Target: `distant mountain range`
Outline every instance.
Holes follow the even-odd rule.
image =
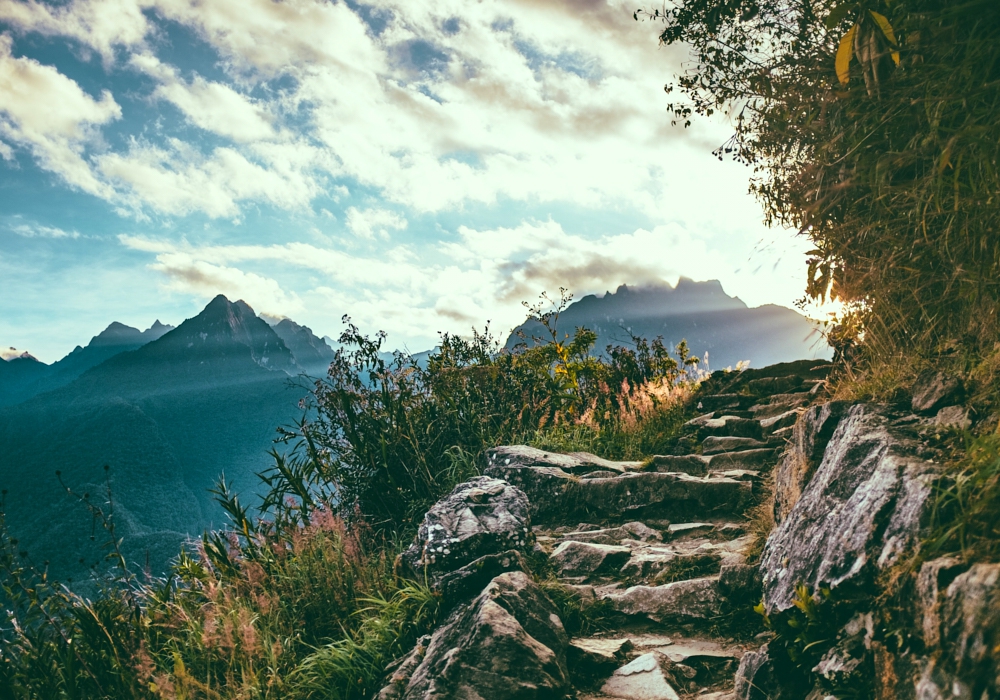
[[[290,424],[302,415],[297,403],[308,391],[308,383],[296,378],[303,374],[322,375],[334,352],[308,329],[288,320],[269,326],[246,303],[218,296],[197,316],[173,329],[158,323],[144,333],[117,323],[52,366],[22,357],[0,363],[0,392],[8,405],[0,411],[0,487],[7,489],[6,519],[36,562],[47,560],[56,574],[80,578],[99,556],[100,531],[91,543],[92,523],[85,510],[60,489],[55,473],[59,469],[66,485],[95,499],[103,492],[104,466],[108,464],[118,533],[131,560],[160,573],[185,538],[222,523],[220,512],[207,490],[222,472],[245,494],[260,487],[255,474],[268,467],[277,426]],[[28,399],[10,406],[20,395]]]
[[[577,327],[586,327],[598,333],[595,352],[603,352],[608,345],[630,345],[630,335],[651,340],[659,336],[672,348],[685,339],[692,354],[702,358],[708,352],[710,370],[725,369],[745,360],[754,368],[791,360],[829,358],[832,352],[809,319],[789,308],[773,305],[750,308],[738,298],[727,295],[718,280],[696,282],[682,277],[674,287],[667,285],[630,288],[624,285],[602,297],[590,295],[570,304],[559,316],[557,326],[560,335],[572,335]],[[530,345],[535,337],[545,339],[544,328],[537,322],[527,322],[516,328],[505,344],[509,349],[522,341],[517,332],[522,332]]]

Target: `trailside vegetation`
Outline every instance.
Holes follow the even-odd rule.
[[[1000,170],[1000,4],[990,0],[670,0],[660,9],[636,13],[635,17],[661,23],[660,42],[685,46],[691,51],[679,77],[665,88],[674,98],[668,108],[675,122],[687,125],[697,115],[726,114],[734,125],[734,134],[715,154],[750,165],[754,173],[751,189],[762,203],[767,222],[796,230],[815,244],[808,259],[807,296],[815,300],[840,299],[845,310],[828,334],[840,357],[853,362],[856,377],[867,367],[934,355],[943,346],[962,348],[956,358],[977,364],[997,354],[997,310],[1000,299]]]
[[[505,443],[559,444],[566,449],[593,449],[605,457],[633,457],[666,446],[685,418],[684,400],[700,373],[682,343],[671,352],[659,339],[592,355],[595,334],[583,328],[560,336],[555,324],[570,298],[565,292],[552,310],[529,309],[548,334],[507,351],[486,331],[467,338],[446,335],[424,365],[400,353],[388,358],[380,351],[384,337],[366,338],[349,321],[327,377],[315,385],[306,419],[279,434],[287,449],[274,453],[273,467],[262,475],[266,493],[255,507],[242,502],[222,478],[213,492],[230,519],[226,530],[208,533],[178,556],[169,574],[161,579],[136,574],[120,551],[109,481],[104,495],[72,494],[106,536],[110,571],[91,598],[48,578],[45,563],[34,562],[10,534],[0,512],[0,700],[79,698],[191,700],[302,699],[356,700],[376,693],[388,663],[409,649],[438,620],[440,599],[421,582],[399,578],[394,569],[395,556],[413,535],[420,515],[456,484],[477,473],[483,449]],[[594,622],[578,610],[573,624],[584,627]]]

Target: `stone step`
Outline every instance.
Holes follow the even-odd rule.
[[[757,398],[746,395],[734,393],[728,393],[703,396],[699,398],[698,408],[705,411],[716,411],[724,409],[748,409]]]
[[[752,418],[742,418],[738,416],[725,415],[706,421],[698,432],[698,436],[703,439],[710,436],[725,437],[740,437],[761,439],[764,434],[760,422]]]
[[[662,472],[684,473],[699,476],[703,476],[709,472],[710,459],[699,455],[692,454],[690,455],[655,455],[648,460],[648,468],[655,471]]]
[[[780,458],[780,449],[765,447],[765,448],[719,453],[708,456],[708,469],[714,471],[721,471],[737,469],[750,470],[760,470],[773,467]],[[703,455],[702,459],[707,459]]]
[[[789,428],[794,426],[802,412],[800,409],[793,409],[772,417],[761,419],[759,423],[765,436],[771,435],[784,428]]]
[[[771,417],[795,408],[806,406],[813,397],[811,392],[798,392],[800,393],[782,394],[777,394],[770,397],[770,398],[752,406],[747,410],[758,419],[762,419]]]
[[[486,455],[488,465],[499,464],[515,466],[548,467],[560,469],[567,473],[580,475],[598,471],[621,473],[642,469],[642,461],[617,461],[607,460],[586,452],[577,452],[566,454],[550,452],[523,445],[500,446],[487,451]]]
[[[708,456],[724,453],[733,453],[743,451],[768,449],[769,445],[765,442],[751,438],[741,437],[717,436],[709,436],[702,441],[702,454]]]
[[[506,462],[507,457],[499,457],[494,453],[484,474],[505,480],[521,489],[527,495],[533,521],[538,524],[589,521],[615,522],[661,518],[677,520],[694,516],[717,517],[741,514],[752,500],[752,485],[744,480],[710,477],[698,477],[682,473],[632,472],[609,478],[580,479],[556,467],[534,467]]]
[[[656,586],[641,585],[633,586],[621,591],[609,592],[600,597],[616,612],[629,616],[643,618],[656,623],[678,625],[704,624],[721,615],[723,610],[723,602],[718,589],[718,576],[684,580]]]
[[[716,639],[671,636],[625,629],[610,632],[605,636],[572,639],[569,646],[570,668],[576,670],[573,680],[582,688],[600,686],[598,693],[580,697],[641,697],[646,698],[669,697],[666,687],[685,693],[724,687],[730,684],[744,652],[743,647],[724,643]],[[639,691],[644,688],[661,694],[643,695]],[[711,697],[706,693],[699,692],[698,698]],[[662,671],[658,682],[653,672]],[[727,692],[718,689],[712,694]],[[650,655],[657,662],[651,664]]]

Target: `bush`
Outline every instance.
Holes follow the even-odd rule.
[[[477,471],[476,458],[495,445],[529,443],[554,449],[586,448],[613,457],[638,457],[667,442],[680,426],[685,383],[695,374],[683,343],[676,361],[659,340],[634,339],[634,348],[610,347],[600,358],[590,354],[597,335],[579,328],[572,338],[557,338],[553,321],[569,298],[565,296],[555,312],[534,314],[552,336],[529,347],[525,342],[508,352],[487,329],[468,338],[445,335],[424,366],[399,353],[388,359],[381,351],[384,335],[368,339],[349,321],[326,379],[316,384],[312,417],[284,435],[301,459],[293,465],[278,465],[266,478],[285,495],[310,503],[317,488],[334,497],[345,518],[358,513],[382,533],[406,532],[438,498]]]
[[[837,297],[846,303],[847,313],[830,332],[830,341],[849,357],[856,343],[871,357],[933,352],[941,343],[956,339],[971,347],[991,348],[997,333],[997,309],[1000,298],[1000,210],[996,205],[1000,138],[1000,4],[990,0],[955,3],[944,0],[845,1],[683,0],[646,16],[664,23],[660,41],[690,46],[691,59],[668,92],[678,88],[687,98],[672,105],[675,120],[688,124],[692,115],[722,111],[732,116],[736,134],[715,153],[752,165],[755,175],[751,188],[764,205],[767,221],[796,229],[815,244],[808,262],[807,294],[815,299]]]

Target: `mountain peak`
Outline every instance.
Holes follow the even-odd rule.
[[[221,352],[226,352],[222,349],[234,343],[248,348],[254,361],[263,368],[283,370],[295,374],[299,369],[293,356],[282,340],[266,322],[257,316],[249,305],[240,299],[233,303],[221,294],[210,301],[201,313],[183,323],[168,336],[189,348],[214,346]]]
[[[20,351],[13,347],[8,347],[10,348],[0,350],[0,360],[9,361],[17,359],[27,359],[37,361],[39,361],[27,351]]]

